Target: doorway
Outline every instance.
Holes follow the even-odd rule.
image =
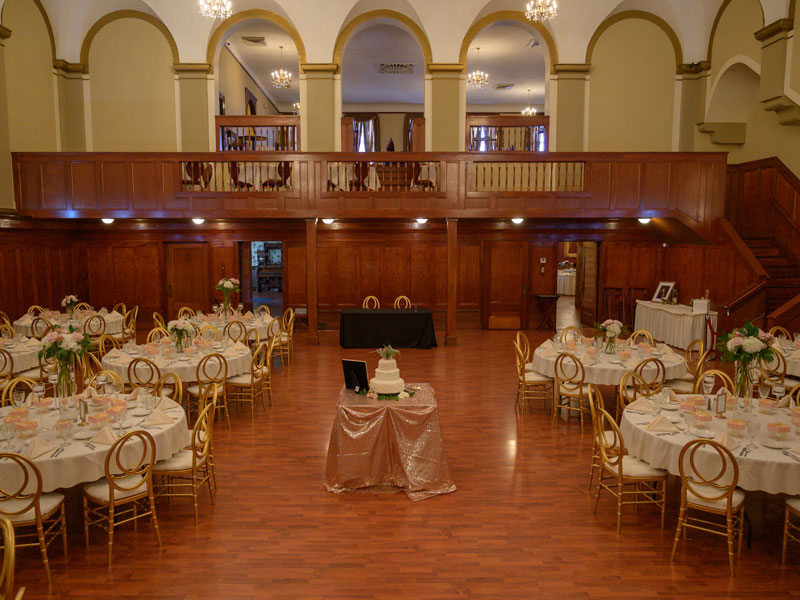
[[[272,315],[280,315],[283,311],[283,246],[281,241],[260,241],[249,243],[250,269],[251,275],[250,288],[252,300],[252,310],[256,310],[260,305],[266,305]]]

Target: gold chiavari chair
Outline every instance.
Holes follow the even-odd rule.
[[[654,340],[652,335],[649,331],[642,329],[635,331],[631,334],[626,342],[632,345],[636,345],[643,342],[648,344],[653,347],[654,343]]]
[[[270,338],[267,342],[267,349],[263,374],[262,379],[262,386],[267,393],[270,406],[272,403],[272,388],[271,381],[272,369],[274,350],[276,342],[274,338]]]
[[[214,418],[213,423],[216,424],[216,416],[218,404],[220,388],[215,382],[210,385],[206,386],[199,400],[199,407],[198,414],[202,412],[208,406],[213,405],[214,409]],[[215,495],[217,488],[215,465],[215,459],[213,437],[212,438],[209,447],[208,455],[212,481]]]
[[[184,306],[179,309],[178,314],[178,318],[183,318],[190,319],[196,317],[196,313],[191,307]]]
[[[154,328],[160,328],[166,330],[167,326],[165,321],[163,317],[159,312],[155,311],[153,314],[153,318]]]
[[[282,357],[286,355],[286,361],[288,366],[291,366],[293,353],[293,337],[295,318],[295,312],[290,306],[284,313],[282,320],[282,328],[280,348]]]
[[[118,312],[119,314],[124,316],[127,311],[126,304],[122,302],[118,302],[120,303],[115,304],[112,310]]]
[[[260,334],[256,328],[246,329],[246,332],[244,342],[252,351],[260,345]]]
[[[8,316],[4,311],[0,310],[0,322],[3,322],[9,324],[7,325],[11,325],[11,321]]]
[[[690,343],[685,352],[685,358],[687,370],[686,374],[679,378],[665,381],[665,384],[677,393],[692,393],[698,375],[704,368],[712,349],[704,350],[704,342],[700,339],[696,339]]]
[[[687,527],[727,537],[730,574],[734,574],[733,541],[738,536],[738,553],[741,554],[742,534],[745,519],[744,510],[745,493],[737,488],[739,468],[734,455],[724,446],[713,440],[698,439],[690,441],[683,447],[679,456],[679,471],[682,484],[681,499],[678,521],[671,557],[673,562],[682,531],[685,542]],[[691,515],[690,511],[725,517],[725,523],[723,524]],[[709,453],[717,453],[713,458],[708,457]]]
[[[220,331],[214,325],[208,325],[200,329],[199,333],[199,337],[205,340],[209,340],[219,342],[222,338]]]
[[[788,393],[791,398],[795,406],[800,406],[800,384],[796,384]]]
[[[131,389],[141,388],[152,389],[161,377],[161,372],[157,365],[152,361],[146,358],[141,357],[137,357],[129,363],[127,370],[128,381]]]
[[[80,301],[82,302],[79,302],[75,305],[74,310],[81,311],[91,311],[92,307],[86,302],[84,301]]]
[[[147,343],[157,342],[164,338],[170,338],[171,336],[169,332],[165,328],[157,327],[153,327],[148,334],[146,340]]]
[[[51,323],[45,319],[41,317],[34,317],[34,318],[31,324],[32,337],[40,340],[51,331],[54,329]]]
[[[256,315],[262,317],[265,315],[267,316],[271,316],[270,310],[268,305],[264,304],[257,306],[255,313]]]
[[[576,341],[580,340],[583,336],[583,332],[580,328],[573,326],[566,326],[561,332],[559,339],[560,343],[565,343],[569,339],[573,339]]]
[[[364,300],[362,304],[362,308],[369,309],[380,309],[380,302],[376,296],[367,296]]]
[[[393,307],[397,309],[407,309],[411,308],[412,303],[408,297],[404,295],[400,295],[394,300]]]
[[[786,498],[785,517],[782,550],[782,564],[785,564],[786,560],[787,547],[789,540],[800,544],[800,525],[792,519],[800,519],[800,497]]]
[[[79,364],[83,372],[84,382],[87,383],[90,378],[96,373],[103,370],[101,362],[94,353],[85,353],[79,362]]]
[[[93,315],[85,320],[83,326],[83,331],[90,341],[90,351],[101,356],[103,355],[99,346],[100,339],[105,335],[106,327],[105,319],[100,315]]]
[[[14,365],[13,358],[9,352],[4,349],[0,349],[0,390],[5,390],[10,380],[12,379],[14,371]]]
[[[7,339],[15,339],[16,333],[11,325],[6,321],[0,321],[0,337]]]
[[[154,499],[152,475],[155,458],[155,443],[153,438],[147,431],[133,430],[117,440],[111,447],[106,455],[104,466],[105,477],[97,481],[82,486],[84,525],[87,548],[89,544],[89,528],[93,525],[106,530],[108,534],[108,565],[112,563],[113,536],[115,527],[145,517],[150,517],[160,548],[162,544],[158,524]]]
[[[251,420],[254,420],[254,406],[256,399],[260,400],[263,409],[264,408],[263,387],[263,380],[267,354],[267,344],[261,344],[252,355],[250,372],[228,378],[227,381],[228,402],[250,403],[251,407]]]
[[[228,338],[232,342],[236,342],[238,341],[244,343],[247,336],[247,329],[244,323],[238,320],[232,320],[225,325],[222,332],[222,337]]]
[[[42,493],[43,483],[41,473],[32,460],[25,456],[15,453],[0,453],[0,460],[4,461],[4,474],[0,489],[0,517],[7,518],[13,525],[15,536],[15,544],[16,548],[31,547],[38,547],[41,553],[49,585],[51,578],[47,549],[58,536],[62,537],[64,555],[67,556],[67,535],[64,502],[64,495],[57,493]]]
[[[112,335],[108,334],[103,334],[100,338],[98,342],[99,353],[100,357],[104,357],[107,353],[114,349],[118,349],[118,350],[122,348],[122,343],[121,339],[117,338]]]
[[[158,398],[165,395],[183,407],[183,384],[178,375],[173,372],[167,372],[160,377],[153,387],[153,392]]]
[[[774,326],[770,328],[768,333],[772,335],[776,338],[784,338],[791,341],[792,337],[788,330],[781,326]]]
[[[797,379],[786,376],[787,365],[785,357],[780,350],[773,348],[773,355],[772,360],[767,361],[762,358],[758,359],[759,373],[758,383],[767,383],[771,387],[777,384],[783,384],[787,387],[794,387],[799,383]]]
[[[647,395],[649,396],[660,392],[664,384],[666,371],[663,362],[657,358],[648,358],[639,362],[634,369],[634,370],[647,385]]]
[[[282,368],[284,365],[283,353],[281,351],[283,329],[282,320],[281,318],[274,318],[270,323],[268,330],[268,335],[270,340],[274,340],[272,359],[276,356],[280,358]]]
[[[122,339],[124,343],[128,341],[136,341],[136,333],[138,314],[138,306],[135,306],[131,309],[130,309],[124,314]]]
[[[15,542],[15,534],[12,522],[6,518],[0,518],[0,532],[2,532],[3,561],[2,570],[0,573],[0,592],[2,600],[21,600],[26,589],[22,586],[14,597]]]
[[[555,395],[555,403],[552,422],[553,426],[559,412],[564,409],[569,417],[570,411],[579,413],[581,432],[583,432],[584,401],[588,392],[588,386],[584,383],[585,373],[583,365],[574,355],[566,353],[560,353],[556,359],[555,364],[555,375],[554,379],[556,388]]]
[[[628,454],[625,446],[623,437],[615,420],[607,411],[596,407],[596,411],[599,416],[598,426],[595,431],[595,439],[600,451],[600,468],[594,509],[596,513],[601,490],[606,490],[617,499],[617,534],[620,534],[622,511],[624,505],[654,504],[661,507],[661,526],[663,530],[665,515],[667,479],[668,474],[665,470],[653,468],[647,463]]]
[[[648,385],[637,372],[631,371],[624,374],[618,387],[617,394],[617,422],[619,423],[622,413],[627,405],[636,400],[640,395],[647,396],[651,395],[649,392],[650,389]]]
[[[519,344],[515,340],[514,347],[516,361],[517,379],[517,390],[515,406],[523,415],[524,413],[526,402],[532,402],[536,400],[542,400],[543,408],[552,403],[553,393],[553,379],[545,376],[535,371],[526,371],[526,365],[528,358]]]
[[[9,380],[2,393],[2,401],[0,401],[0,406],[6,406],[11,404],[15,393],[22,393],[26,399],[30,393],[32,393],[34,385],[36,385],[36,380],[24,377],[14,377]]]
[[[37,316],[41,314],[45,309],[42,307],[38,305],[32,305],[27,309],[27,314],[28,314],[32,316]]]
[[[109,385],[120,391],[120,393],[124,391],[124,383],[120,375],[114,371],[101,369],[91,375],[87,382],[87,387],[92,387],[97,390],[100,383],[105,378],[106,385]]]
[[[729,392],[734,393],[734,386],[732,380],[729,375],[722,371],[715,369],[708,369],[699,374],[693,390],[695,394],[700,393],[702,389],[703,379],[707,376],[712,376],[715,378],[715,382],[713,392],[716,393],[720,387],[726,388]]]
[[[187,415],[191,420],[192,406],[192,400],[197,399],[199,405],[200,401],[204,396],[204,392],[211,384],[216,384],[219,389],[219,395],[217,399],[217,411],[222,411],[225,416],[226,424],[230,427],[226,388],[225,384],[228,370],[227,362],[222,354],[212,353],[202,358],[196,369],[196,383],[187,387]],[[198,415],[202,408],[198,407]]]
[[[156,463],[153,470],[153,475],[156,482],[156,495],[168,497],[191,497],[193,501],[195,524],[199,524],[198,507],[198,490],[205,484],[208,488],[212,504],[216,501],[212,478],[212,470],[210,464],[210,453],[212,445],[214,419],[216,407],[216,398],[204,407],[193,427],[189,446],[179,451],[169,458]]]
[[[531,355],[530,346],[530,342],[526,334],[522,331],[517,331],[515,338],[515,342],[522,352],[524,356],[526,364],[525,365],[525,371],[533,371],[533,365],[529,364]]]
[[[611,432],[606,433],[604,429],[600,431],[596,430],[601,426],[599,415],[599,410],[605,410],[604,401],[602,394],[598,386],[594,384],[588,384],[589,390],[587,395],[592,419],[593,444],[592,447],[592,462],[590,467],[589,486],[589,493],[591,493],[592,483],[595,471],[599,472],[601,464],[601,458],[597,441],[597,435],[607,436],[611,442],[613,433]]]

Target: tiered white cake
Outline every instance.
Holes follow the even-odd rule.
[[[398,394],[404,390],[404,380],[399,377],[399,370],[394,359],[386,359],[384,358],[378,361],[378,367],[375,371],[375,377],[370,380],[370,388],[378,394]]]

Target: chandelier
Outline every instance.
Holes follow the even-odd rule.
[[[537,112],[536,108],[530,107],[530,89],[528,89],[528,100],[527,105],[521,112],[522,116],[529,117],[536,116]]]
[[[199,0],[200,10],[202,16],[214,19],[226,19],[232,15],[232,5],[231,0]]]
[[[552,20],[557,16],[558,5],[556,0],[532,0],[527,3],[526,8],[525,15],[528,20],[536,22],[536,21],[545,22]]]
[[[291,87],[292,74],[283,68],[283,46],[280,46],[281,57],[280,62],[281,66],[279,70],[272,72],[271,79],[273,87],[278,88],[287,88]]]
[[[489,77],[488,73],[482,72],[480,69],[480,55],[479,57],[480,48],[476,47],[477,55],[477,69],[468,75],[467,80],[472,87],[476,89],[483,89],[487,87],[489,82]]]

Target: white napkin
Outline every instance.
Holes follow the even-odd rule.
[[[133,360],[130,355],[114,347],[112,350],[105,354],[104,358],[112,360],[116,362],[129,362]]]
[[[796,350],[789,358],[791,360],[800,360],[800,350]]]
[[[551,347],[548,347],[543,344],[537,350],[542,357],[548,358],[555,357],[557,353],[551,342]]]
[[[36,436],[33,439],[30,445],[29,452],[29,458],[35,459],[44,454],[55,450],[56,446],[48,441]]]
[[[794,404],[793,400],[791,396],[787,394],[777,402],[777,407],[780,408],[787,408],[793,405]]]
[[[739,442],[732,436],[727,432],[722,432],[715,435],[714,441],[726,447],[727,449],[732,450],[739,446]]]
[[[626,367],[632,370],[635,369],[638,364],[638,362],[635,358],[631,357],[626,361],[622,364]]]
[[[157,408],[153,410],[150,416],[145,419],[142,423],[143,426],[153,426],[173,424],[176,421],[167,415],[160,409]]]
[[[89,385],[79,396],[79,398],[84,399],[89,399],[99,395],[95,388]]]
[[[251,318],[253,317],[253,313],[251,311],[247,311],[244,315],[245,318]]]
[[[679,430],[663,415],[659,415],[655,420],[645,427],[645,430],[649,431],[658,432],[675,432]]]
[[[792,448],[787,451],[795,455],[799,458],[800,458],[800,446],[796,446]]]
[[[33,319],[31,315],[30,314],[26,314],[17,320],[17,324],[24,325],[29,325],[31,324]]]
[[[113,432],[108,426],[105,426],[97,432],[90,440],[90,442],[95,443],[107,445],[111,445],[116,442],[117,438]]]
[[[647,413],[655,413],[657,412],[654,406],[648,399],[644,398],[639,398],[626,406],[629,409],[635,411]]]
[[[238,357],[239,353],[238,349],[234,346],[230,346],[222,352],[223,356],[234,358]]]
[[[111,317],[122,317],[122,316],[118,311],[114,310],[112,310],[109,314],[108,316]]]
[[[137,400],[139,395],[140,389],[142,388],[135,388],[126,398],[127,403],[128,402],[132,402]]]
[[[552,340],[548,339],[540,345],[540,349],[551,350],[552,350],[554,353],[556,349],[554,344]]]
[[[233,346],[234,348],[239,350],[240,352],[243,351],[249,351],[249,348],[240,341],[237,340]]]
[[[171,409],[178,405],[167,397],[162,397],[159,402],[155,408],[162,411]]]
[[[670,389],[669,396],[669,401],[672,403],[679,403],[680,401],[677,395],[674,390]]]

